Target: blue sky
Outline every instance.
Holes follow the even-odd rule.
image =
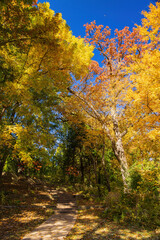
[[[141,14],[142,10],[147,10],[148,12],[148,7],[150,3],[155,3],[155,0],[47,0],[50,4],[50,8],[54,10],[56,13],[58,12],[62,13],[63,19],[65,19],[70,27],[74,35],[84,37],[85,33],[85,28],[83,25],[92,21],[95,20],[98,25],[101,24],[105,26],[109,26],[113,33],[116,28],[120,30],[126,26],[130,26],[130,31],[134,26],[135,23],[140,24],[143,17]],[[44,2],[44,0],[40,0],[37,2]],[[93,57],[95,58],[97,54]]]
[[[142,10],[148,10],[149,3],[154,3],[154,0],[47,0],[50,4],[51,9],[52,9],[56,12],[61,12],[63,17],[67,22],[71,29],[74,35],[77,36],[81,35],[83,37],[85,33],[85,29],[83,25],[92,21],[96,20],[97,24],[101,24],[105,26],[109,26],[113,31],[117,28],[120,30],[126,26],[133,27],[135,23],[140,24],[142,16],[141,13]],[[44,0],[40,0],[37,2],[44,2]]]

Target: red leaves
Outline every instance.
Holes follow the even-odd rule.
[[[36,6],[38,1],[39,0],[33,0],[33,4],[31,5]]]
[[[66,170],[66,172],[68,175],[77,176],[79,175],[79,173],[77,169],[71,166],[67,168],[69,169]]]
[[[101,25],[97,26],[95,21],[94,21],[89,24],[88,23],[85,25],[86,29],[86,41],[93,45],[99,50],[101,55],[103,55],[104,59],[102,62],[108,66],[112,64],[112,60],[115,63],[128,64],[131,59],[129,56],[131,55],[131,49],[135,44],[137,47],[137,49],[141,49],[142,42],[139,33],[134,28],[132,32],[129,29],[129,27],[125,27],[124,29],[120,30],[116,29],[114,35],[114,37],[110,37],[111,35],[111,31],[109,27],[107,25],[105,28]]]
[[[39,170],[43,167],[42,166],[39,161],[35,161],[34,163],[33,161],[34,167],[34,169],[38,171],[41,171]]]
[[[97,45],[99,41],[104,42],[102,41],[106,42],[108,37],[110,36],[111,31],[108,26],[105,29],[103,25],[101,25],[97,26],[95,21],[94,21],[89,24],[88,23],[84,25],[86,28],[86,40],[92,44],[96,46],[96,43]]]
[[[91,63],[89,67],[90,74],[91,72],[97,75],[98,74],[101,72],[102,68],[100,67],[99,66],[98,62],[94,61],[91,61]]]

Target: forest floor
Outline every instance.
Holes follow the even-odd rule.
[[[66,240],[113,240],[159,240],[160,238],[160,230],[157,230],[153,231],[131,226],[130,226],[128,222],[126,225],[122,225],[114,222],[107,219],[102,219],[100,216],[101,211],[99,210],[95,210],[91,209],[93,210],[80,210],[78,216],[76,223],[73,228],[69,234],[66,238]]]
[[[30,178],[26,179],[22,177],[18,179],[14,179],[12,182],[11,176],[6,176],[8,177],[4,178],[3,184],[0,189],[0,239],[5,240],[19,240],[27,233],[33,230],[37,226],[39,225],[47,219],[54,214],[54,207],[56,204],[56,199],[54,199],[50,193],[50,188],[38,180],[34,180]]]
[[[77,218],[76,223],[69,234],[68,235],[65,239],[66,240],[160,240],[160,227],[155,230],[145,229],[147,228],[141,227],[133,226],[128,222],[122,224],[122,223],[115,222],[103,217],[103,213],[105,209],[103,205],[97,205],[97,202],[91,201],[82,197],[83,198],[78,198],[77,202],[78,204],[78,214]]]
[[[47,219],[54,214],[54,210],[57,203],[57,199],[54,199],[51,193],[52,188],[48,185],[48,186],[37,180],[29,178],[28,179],[20,178],[20,179],[12,181],[8,179],[5,179],[4,183],[0,190],[0,239],[5,240],[18,240],[22,239],[25,234],[31,231]],[[77,240],[81,239],[82,240],[115,239],[119,240],[123,239],[138,240],[138,239],[145,240],[160,240],[160,229],[153,231],[141,228],[134,227],[129,225],[127,222],[126,225],[119,224],[102,217],[102,214],[104,210],[103,208],[95,208],[95,203],[89,201],[79,197],[78,201],[78,208],[82,210],[78,210],[78,215],[76,223],[71,231],[65,239],[68,240]],[[94,206],[91,208],[89,207]]]

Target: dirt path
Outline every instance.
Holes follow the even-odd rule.
[[[61,190],[57,191],[58,190],[53,190],[49,193],[51,193],[53,197],[57,199],[57,205],[55,209],[55,214],[52,216],[46,221],[36,228],[30,233],[26,235],[23,239],[24,240],[60,240],[65,238],[70,231],[74,225],[76,220],[76,203],[75,199],[72,195]]]

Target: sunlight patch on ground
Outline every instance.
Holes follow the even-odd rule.
[[[80,219],[88,219],[90,221],[98,219],[98,216],[90,215],[85,215],[83,216],[84,215],[80,216]]]
[[[78,240],[82,239],[87,240],[109,240],[113,239],[118,240],[116,239],[128,240],[132,239],[136,240],[147,239],[160,239],[156,237],[160,235],[160,231],[152,231],[141,229],[136,228],[129,226],[122,226],[119,224],[117,224],[106,219],[101,219],[97,213],[96,211],[87,211],[84,210],[80,211],[75,225],[70,233],[67,237],[66,240]]]
[[[106,228],[99,228],[96,232],[95,230],[95,234],[103,235],[107,233],[109,230],[109,229],[105,227]]]

